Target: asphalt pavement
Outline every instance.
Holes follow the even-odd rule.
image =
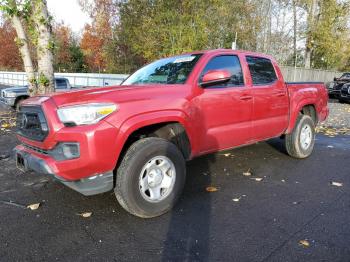
[[[160,217],[152,219],[140,219],[129,214],[121,208],[112,192],[86,198],[49,177],[32,173],[23,173],[15,169],[15,162],[10,158],[0,160],[0,261],[209,261],[350,261],[350,136],[339,135],[330,137],[319,134],[311,157],[304,160],[297,160],[287,156],[283,146],[283,140],[277,139],[242,148],[201,157],[187,163],[187,181],[183,195],[173,211]],[[0,155],[9,152],[18,143],[11,129],[0,132]],[[37,210],[29,210],[26,205],[41,203]],[[217,188],[217,192],[207,192],[208,185]],[[90,217],[85,218],[79,215],[86,212],[93,212]],[[249,171],[251,176],[242,175]]]

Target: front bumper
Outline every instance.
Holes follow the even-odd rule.
[[[330,95],[339,96],[340,94],[340,90],[330,89],[328,89],[328,94]]]
[[[339,98],[340,100],[345,101],[350,101],[350,94],[344,94],[342,93]]]
[[[50,167],[46,160],[37,154],[28,151],[24,146],[18,146],[14,149],[17,167],[23,171],[33,171],[37,173],[48,175],[52,176],[68,187],[86,196],[94,195],[102,193],[107,192],[113,189],[114,182],[113,181],[113,171],[114,170],[98,174],[85,178],[73,181],[67,180],[57,175]]]
[[[0,97],[0,102],[1,102],[9,106],[14,106],[15,104],[15,102],[16,98],[10,98]]]

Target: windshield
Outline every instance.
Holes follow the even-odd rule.
[[[185,55],[162,59],[154,62],[138,70],[122,83],[122,85],[131,85],[154,84],[184,84],[195,65],[201,56],[201,54],[194,54],[192,55]]]
[[[350,79],[350,73],[346,73],[344,74],[339,78],[342,79]]]

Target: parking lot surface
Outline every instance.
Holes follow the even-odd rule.
[[[0,169],[0,261],[209,261],[350,261],[350,136],[338,130],[344,127],[335,120],[330,124],[326,123],[318,135],[313,155],[305,160],[291,159],[285,152],[282,140],[276,139],[246,147],[201,157],[187,163],[187,180],[183,195],[172,212],[154,219],[141,219],[130,215],[121,208],[112,192],[92,197],[85,197],[62,185],[50,177],[29,172],[25,173],[16,170],[14,161],[6,156],[18,142],[11,127],[4,127],[0,132]],[[330,118],[346,118],[347,105],[333,104]],[[6,108],[0,106],[0,117],[14,117]],[[25,207],[40,202],[39,208],[32,210]],[[207,186],[215,187],[217,192],[207,192]],[[84,218],[81,213],[92,212],[91,216]],[[335,116],[338,107],[343,111]]]

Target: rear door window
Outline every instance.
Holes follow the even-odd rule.
[[[246,58],[248,64],[252,79],[254,85],[261,85],[270,84],[276,81],[277,77],[273,66],[272,63],[269,59],[260,57],[247,56]]]
[[[200,82],[202,78],[208,71],[213,70],[227,70],[231,73],[231,77],[230,81],[224,84],[221,84],[217,86],[211,86],[211,88],[216,87],[241,86],[244,85],[243,75],[241,65],[239,59],[236,55],[221,55],[223,56],[218,56],[211,59],[206,66],[202,72]]]

